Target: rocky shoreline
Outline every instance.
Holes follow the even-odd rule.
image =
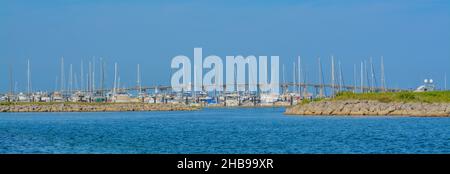
[[[290,115],[317,115],[348,116],[410,116],[433,117],[450,117],[450,103],[405,103],[393,102],[385,103],[377,101],[367,100],[325,100],[303,104],[287,108],[285,114]]]
[[[43,104],[21,103],[14,103],[16,104],[0,105],[0,112],[113,112],[136,111],[189,111],[198,110],[198,107],[194,107],[188,106],[181,104],[155,104],[133,103],[97,103],[93,104],[85,103],[87,104],[71,103],[59,103]]]

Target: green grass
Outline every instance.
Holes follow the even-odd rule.
[[[360,94],[362,93],[343,92],[336,95],[337,96],[331,100],[375,100],[381,102],[387,103],[392,102],[408,102],[437,103],[450,103],[450,91],[434,91],[432,92],[395,92],[373,93],[366,93]]]
[[[324,100],[324,98],[315,98],[311,99],[305,99],[301,101],[300,105],[303,105],[308,104],[312,102],[318,102]]]

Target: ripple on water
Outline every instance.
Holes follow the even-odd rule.
[[[248,108],[246,109],[206,109],[199,111],[188,112],[184,111],[168,112],[128,112],[106,113],[0,113],[0,153],[163,153],[311,153],[450,153],[450,118],[385,117],[350,117],[284,116],[282,108]]]

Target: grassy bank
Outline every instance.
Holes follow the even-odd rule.
[[[360,93],[344,92],[340,93],[334,98],[331,100],[374,100],[385,103],[394,102],[417,103],[450,103],[450,91],[435,91],[431,92],[396,92],[374,93]]]

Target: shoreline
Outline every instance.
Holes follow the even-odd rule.
[[[403,116],[426,117],[450,117],[450,103],[434,103],[412,102],[411,103],[405,102],[386,102],[388,103],[372,100],[322,100],[324,101],[319,101],[302,104],[286,108],[285,115],[296,115],[303,116],[301,115],[318,116]]]
[[[289,115],[328,116],[404,116],[427,117],[450,117],[450,103],[434,103],[412,102],[382,102],[374,100],[330,100],[327,99],[323,100],[299,104],[294,106],[272,105],[242,106],[191,106],[183,104],[164,104],[142,103],[72,103],[68,102],[64,103],[0,103],[0,112],[10,113],[31,112],[132,112],[155,111],[196,111],[205,108],[211,109],[218,108],[229,108],[233,109],[238,108],[285,108],[284,115]]]
[[[199,110],[203,108],[212,109],[220,109],[227,108],[231,109],[242,108],[286,108],[287,104],[253,105],[231,106],[222,106],[218,105],[208,106],[194,106],[186,105],[181,103],[171,104],[164,104],[160,103],[156,104],[150,103],[75,103],[69,102],[41,103],[37,102],[37,103],[18,102],[16,103],[0,103],[0,113],[11,113],[34,112],[100,112],[130,112],[153,111],[195,111]]]
[[[200,109],[200,107],[187,106],[182,104],[159,104],[137,103],[9,103],[5,104],[0,104],[0,112],[7,112],[11,113],[16,112],[16,113],[23,112],[122,112],[155,111],[195,111]]]

